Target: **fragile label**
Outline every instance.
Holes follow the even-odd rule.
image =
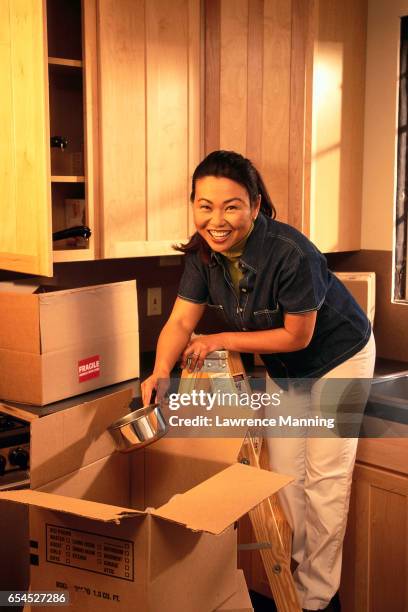
[[[95,378],[100,376],[100,359],[99,354],[91,357],[78,361],[78,378],[79,382],[83,382],[90,379]]]
[[[129,581],[134,581],[134,569],[133,565],[134,559],[133,542],[121,539],[49,524],[46,524],[46,560],[51,563],[72,567]]]

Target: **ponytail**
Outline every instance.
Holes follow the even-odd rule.
[[[260,210],[268,217],[275,219],[276,217],[276,210],[271,199],[268,191],[260,174],[257,169],[253,166],[256,176],[257,182],[258,194],[261,195],[261,199]]]

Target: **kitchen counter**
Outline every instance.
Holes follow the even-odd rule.
[[[15,407],[30,413],[35,414],[41,417],[85,403],[92,401],[98,398],[130,387],[132,391],[134,399],[130,406],[140,397],[140,379],[136,378],[109,386],[94,390],[87,393],[75,396],[56,402],[42,406],[36,406],[0,400],[0,412],[2,403],[7,406]]]
[[[402,372],[408,372],[408,362],[406,362],[377,357],[375,367],[374,376],[377,377],[392,375]],[[254,365],[253,355],[245,353],[241,355],[247,375],[254,378],[261,378],[265,376],[265,367],[261,365]],[[151,351],[152,352],[146,352],[141,354],[141,380],[143,380],[150,375],[154,367],[155,353]],[[174,375],[180,372],[179,368],[175,367],[173,371]]]

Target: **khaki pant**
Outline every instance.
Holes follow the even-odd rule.
[[[295,481],[278,493],[288,521],[293,529],[293,542],[292,555],[298,565],[294,573],[294,580],[298,592],[300,605],[304,608],[314,610],[324,609],[340,585],[343,540],[346,526],[353,470],[359,437],[340,437],[334,434],[327,437],[316,437],[305,429],[295,437],[287,436],[283,438],[267,437],[270,466],[271,470],[295,476]],[[340,431],[351,405],[355,417],[358,410],[362,418],[369,391],[369,384],[361,384],[355,379],[370,379],[373,374],[375,358],[375,342],[372,334],[369,342],[360,352],[316,381],[307,392],[292,387],[288,392],[297,416],[329,413],[346,416],[338,418]],[[267,377],[267,393],[276,392],[276,383]],[[329,389],[330,401],[322,400]],[[334,381],[327,383],[327,379],[343,379]]]

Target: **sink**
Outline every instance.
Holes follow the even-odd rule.
[[[367,415],[391,421],[408,424],[408,372],[404,372],[396,375],[379,378],[373,380],[366,410]]]

